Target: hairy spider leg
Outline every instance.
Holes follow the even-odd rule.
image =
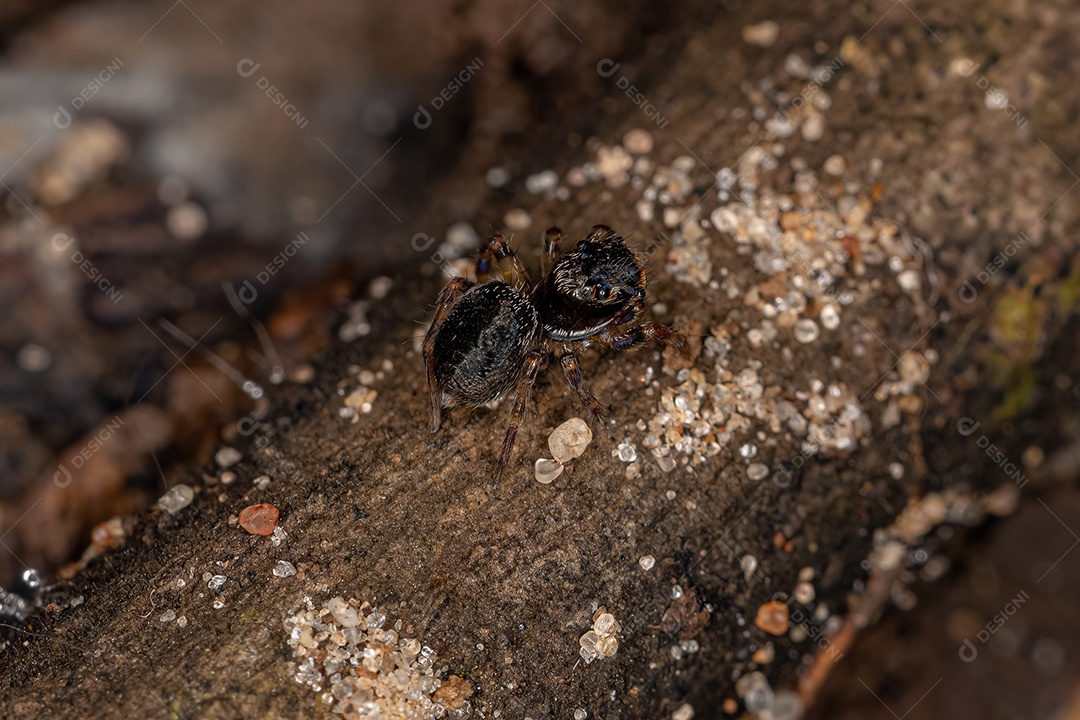
[[[562,353],[559,359],[566,382],[575,393],[586,411],[593,417],[600,417],[603,412],[603,408],[597,399],[585,386],[578,360],[572,348],[564,343],[562,347]]]
[[[500,233],[496,233],[481,247],[476,266],[476,271],[478,282],[483,283],[489,281],[493,271],[497,271],[507,283],[519,290],[524,291],[528,281],[527,273],[517,258],[507,239]]]
[[[625,329],[614,327],[610,327],[597,334],[595,338],[597,342],[619,350],[626,350],[654,339],[667,347],[676,347],[685,354],[689,352],[685,334],[658,323],[645,323]]]
[[[431,411],[429,426],[431,432],[437,431],[441,424],[442,392],[437,386],[432,358],[434,349],[436,332],[457,300],[469,289],[474,286],[473,282],[461,277],[451,280],[441,291],[437,301],[437,308],[432,322],[423,342],[423,355],[425,364]]]
[[[535,350],[529,354],[526,360],[523,373],[515,393],[515,399],[505,437],[501,456],[493,479],[498,484],[509,460],[519,427],[525,417],[531,390],[540,372],[544,369],[546,358],[546,352]]]
[[[616,326],[623,325],[636,321],[644,314],[645,310],[644,304],[640,302],[634,302],[631,306],[627,308],[624,314],[614,320],[612,324]]]
[[[562,237],[562,231],[557,227],[552,227],[545,232],[544,237],[544,252],[541,263],[542,273],[545,277],[549,274],[555,261],[559,255]]]

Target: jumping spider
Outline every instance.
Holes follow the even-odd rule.
[[[479,406],[500,399],[516,387],[515,398],[495,476],[497,483],[509,459],[518,429],[525,415],[530,391],[551,355],[557,356],[567,383],[590,415],[598,418],[604,410],[584,384],[575,350],[597,344],[623,351],[652,339],[686,352],[686,335],[661,324],[641,322],[645,309],[647,277],[642,259],[627,247],[623,238],[606,226],[598,225],[570,251],[560,256],[561,231],[556,227],[545,232],[544,279],[530,290],[528,278],[505,237],[497,232],[482,246],[476,266],[477,284],[460,277],[452,279],[440,293],[434,318],[422,344],[431,409],[430,430],[435,433],[440,427],[442,410],[456,405]],[[501,277],[492,279],[493,269]]]

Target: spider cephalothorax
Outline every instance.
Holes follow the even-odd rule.
[[[558,258],[544,280],[537,286],[532,299],[541,314],[545,336],[558,341],[582,341],[613,325],[618,325],[639,312],[645,297],[646,277],[642,262],[626,245],[623,238],[606,226],[596,226],[591,233],[571,250]],[[557,247],[559,239],[557,229],[548,233],[548,244]]]
[[[599,344],[622,350],[652,339],[685,350],[686,336],[661,324],[639,322],[645,307],[646,274],[642,260],[627,247],[623,238],[606,226],[598,225],[574,249],[559,257],[560,230],[553,228],[545,234],[545,278],[528,294],[526,275],[504,236],[495,233],[482,248],[477,264],[477,283],[455,277],[441,292],[436,313],[423,344],[431,411],[431,431],[439,430],[442,410],[459,404],[478,406],[500,398],[516,387],[515,399],[495,476],[498,481],[508,461],[519,426],[525,414],[530,390],[552,354],[557,356],[566,380],[590,415],[599,417],[603,408],[584,385],[574,348]],[[494,269],[502,279],[490,278]]]

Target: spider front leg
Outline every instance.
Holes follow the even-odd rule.
[[[483,283],[488,281],[493,271],[498,271],[506,282],[519,290],[524,288],[527,283],[527,274],[510,245],[508,240],[500,233],[494,233],[483,246],[480,250],[476,266],[477,281]]]
[[[561,230],[557,227],[552,227],[544,233],[544,253],[542,257],[541,266],[543,275],[547,276],[559,254],[562,236]]]
[[[437,328],[441,326],[450,310],[459,298],[475,284],[464,278],[453,278],[443,289],[438,297],[436,313],[425,336],[422,349],[426,372],[431,412],[429,427],[431,432],[436,432],[441,425],[442,391],[438,386],[434,373],[433,353],[435,342],[435,335]]]
[[[565,380],[570,387],[575,392],[586,411],[593,417],[600,417],[603,412],[603,408],[595,397],[585,386],[578,361],[571,347],[564,345],[562,354],[559,359],[562,367]]]
[[[538,376],[543,369],[547,353],[537,350],[530,353],[525,362],[524,370],[515,393],[515,399],[505,436],[501,456],[494,477],[494,482],[498,484],[509,460],[519,427],[526,415],[529,397],[533,386]]]
[[[685,354],[690,352],[685,334],[658,323],[646,323],[624,329],[617,327],[607,328],[596,336],[596,341],[609,346],[617,350],[625,350],[655,339],[666,347],[675,347]]]

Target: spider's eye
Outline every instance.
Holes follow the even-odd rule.
[[[611,293],[611,287],[606,284],[602,284],[594,287],[594,296],[600,300],[604,300],[608,299]]]

